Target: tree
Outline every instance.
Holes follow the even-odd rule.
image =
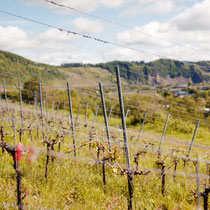
[[[171,91],[169,90],[165,90],[165,92],[163,94],[164,97],[167,97],[171,95]]]
[[[38,80],[34,79],[30,80],[29,80],[25,82],[23,86],[22,93],[23,100],[30,101],[34,101],[34,94],[35,90],[37,92],[37,96],[39,95],[38,93],[39,89]]]

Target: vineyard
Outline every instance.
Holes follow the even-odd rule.
[[[98,91],[101,103],[93,106],[87,103],[76,106],[72,96],[71,84],[67,83],[65,99],[66,103],[61,106],[49,105],[43,93],[42,83],[39,81],[39,92],[35,94],[33,104],[23,103],[22,98],[21,86],[19,82],[19,103],[7,99],[6,87],[4,82],[4,100],[0,100],[1,120],[0,134],[1,138],[0,145],[2,149],[0,153],[0,205],[1,209],[94,209],[203,209],[209,209],[209,203],[208,198],[210,190],[210,144],[209,140],[210,132],[209,121],[202,119],[186,120],[184,126],[193,127],[193,132],[189,132],[190,139],[181,138],[185,135],[168,135],[167,130],[171,126],[170,122],[177,119],[171,112],[163,113],[161,119],[164,123],[158,125],[159,133],[150,130],[144,131],[146,121],[150,121],[150,126],[156,127],[154,119],[159,117],[151,112],[137,113],[143,115],[139,127],[126,127],[129,111],[136,109],[135,105],[129,107],[124,101],[119,67],[116,67],[116,98],[119,104],[119,110],[113,110],[110,101],[108,106],[106,102],[106,92],[100,81]],[[125,106],[130,108],[125,110]]]

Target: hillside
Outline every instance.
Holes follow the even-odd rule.
[[[107,84],[114,84],[115,81],[113,77],[115,73],[114,67],[118,64],[121,70],[121,76],[125,79],[124,83],[139,85],[141,84],[154,85],[182,84],[191,82],[195,84],[210,81],[210,62],[205,61],[203,62],[182,62],[171,60],[166,60],[162,59],[147,63],[141,62],[128,62],[116,61],[104,63],[100,63],[95,65],[91,64],[72,63],[59,66],[55,66],[44,64],[38,64],[32,61],[8,52],[0,51],[0,76],[5,79],[7,83],[14,84],[17,82],[17,78],[21,78],[23,82],[33,78],[44,81],[46,84],[59,85],[64,84],[64,81],[68,80],[73,85],[79,84],[86,85],[97,85],[97,81],[103,80]]]
[[[39,64],[20,56],[8,52],[0,51],[0,74],[1,78],[5,80],[7,86],[12,86],[17,85],[19,78],[23,82],[32,79],[41,80],[46,84],[52,86],[64,86],[67,80],[72,85],[96,85],[97,87],[99,81],[102,80],[107,84],[113,85],[115,81],[112,74],[108,71],[99,67],[91,67],[87,66],[66,68],[59,66],[55,66],[44,64]],[[128,82],[122,81],[125,85]]]
[[[26,209],[86,209],[125,209],[129,203],[133,203],[136,209],[195,209],[198,195],[196,190],[200,186],[200,192],[205,192],[209,183],[205,183],[209,160],[210,115],[206,108],[210,108],[210,90],[200,91],[189,85],[188,90],[198,94],[194,97],[176,97],[166,88],[157,88],[157,91],[144,91],[133,84],[142,82],[135,75],[143,75],[145,79],[142,83],[149,83],[155,74],[151,68],[158,68],[160,82],[164,78],[169,78],[173,82],[181,78],[186,81],[180,69],[179,77],[172,76],[172,68],[167,70],[168,61],[158,61],[148,64],[133,62],[127,64],[128,71],[124,71],[126,62],[112,62],[112,65],[120,64],[122,76],[128,80],[121,79],[123,83],[124,109],[126,113],[127,144],[124,143],[123,129],[121,129],[121,115],[115,76],[113,67],[107,64],[90,65],[74,64],[58,67],[36,63],[18,56],[8,53],[1,53],[1,75],[7,82],[8,107],[6,101],[0,100],[1,125],[0,132],[1,137],[0,144],[0,203],[1,209],[16,209],[25,206]],[[99,80],[108,86],[104,90],[104,94],[109,126],[104,127],[104,118],[100,95],[98,89]],[[190,64],[192,69],[202,78],[209,75],[206,63]],[[29,80],[23,84],[22,92],[23,104],[22,112],[20,112],[20,94],[17,88],[13,88],[20,76],[22,81]],[[69,109],[68,94],[64,85],[67,80],[71,83],[71,96],[73,112]],[[43,99],[41,103],[37,80],[31,80],[33,76],[43,80],[42,93]],[[142,66],[144,70],[148,65],[148,71],[140,74]],[[127,156],[131,165],[131,171],[127,166]],[[189,73],[189,82],[194,77]],[[110,139],[105,129],[109,128]],[[34,100],[35,90],[38,97]],[[201,178],[199,185],[197,176]],[[200,68],[205,65],[205,71]],[[135,70],[137,74],[130,73]],[[1,98],[5,95],[2,91]],[[184,64],[187,70],[188,64]],[[161,68],[165,68],[166,74]],[[171,61],[171,66],[175,62]],[[109,87],[115,83],[114,87]]]
[[[12,84],[16,84],[16,80],[20,79],[24,81],[34,78],[39,80],[40,79],[49,82],[57,78],[64,79],[66,75],[57,70],[57,67],[43,64],[37,64],[34,62],[17,55],[7,52],[0,51],[0,73],[1,77],[5,79],[7,83]]]
[[[141,83],[145,84],[154,85],[158,84],[161,85],[184,83],[190,82],[195,83],[210,82],[210,62],[187,63],[171,60],[160,59],[160,60],[155,61],[147,63],[141,62],[120,62],[116,61],[104,64],[97,64],[97,66],[108,69],[111,73],[115,69],[111,66],[118,64],[123,70],[121,75],[128,80],[137,84]]]

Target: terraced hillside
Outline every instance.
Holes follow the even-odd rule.
[[[147,63],[141,62],[129,62],[115,61],[106,63],[94,64],[67,64],[59,66],[55,66],[44,64],[40,64],[8,52],[0,51],[0,74],[10,85],[17,83],[17,78],[21,78],[23,82],[33,78],[45,81],[45,83],[56,85],[61,85],[67,80],[73,85],[79,83],[85,85],[95,84],[97,85],[95,81],[101,80],[110,85],[116,83],[113,77],[115,73],[114,68],[118,63],[121,69],[121,75],[124,79],[124,84],[130,84],[139,85],[143,84],[152,85],[162,85],[175,84],[192,83],[196,84],[201,83],[208,83],[210,80],[210,62],[199,62],[195,63],[189,62],[185,62],[185,63],[177,61],[160,59],[156,61]]]

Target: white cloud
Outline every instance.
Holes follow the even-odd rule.
[[[134,0],[114,0],[110,1],[106,0],[59,0],[60,1],[56,0],[53,1],[59,4],[71,7],[84,11],[93,11],[99,7],[104,6],[102,7],[111,8],[117,8],[122,6],[132,1],[136,1]],[[43,0],[29,0],[31,1],[25,0],[20,0],[22,3],[30,5],[40,5],[45,6],[49,8],[52,8],[59,11],[60,12],[67,13],[65,12],[70,12],[70,10],[52,5],[52,4],[47,2]]]
[[[37,61],[53,64],[59,64],[65,62],[101,62],[113,60],[141,60],[150,61],[158,58],[159,57],[137,52],[123,48],[110,47],[110,45],[102,44],[97,45],[97,43],[91,40],[90,41],[84,40],[86,45],[82,45],[83,41],[81,37],[61,32],[55,29],[49,29],[41,33],[36,33],[33,31],[24,31],[20,28],[12,26],[4,27],[0,27],[0,32],[1,36],[0,43],[0,49],[7,50],[13,52],[21,52],[21,54]],[[194,51],[194,50],[175,45],[153,37],[154,36],[180,43],[186,44],[210,53],[210,50],[206,49],[210,44],[210,31],[208,27],[210,24],[210,14],[206,11],[210,11],[210,5],[209,0],[204,0],[203,2],[197,3],[193,6],[176,15],[170,20],[164,22],[154,21],[146,24],[140,27],[138,26],[134,27],[135,30],[125,30],[122,32],[115,34],[116,31],[104,31],[111,36],[106,36],[111,39],[115,36],[117,42],[122,43],[122,45],[128,45],[131,47],[167,56],[171,58],[183,60],[210,60],[210,56]],[[99,33],[103,31],[104,27],[101,23],[101,21],[95,21],[85,18],[78,18],[73,21],[73,25],[80,33]],[[149,7],[153,2],[158,4],[158,0],[140,0],[142,7]],[[95,8],[99,5],[106,4],[104,0],[98,0],[92,5],[88,5],[85,9]],[[117,0],[115,5],[121,5],[125,4],[125,0]],[[33,2],[43,4],[43,0],[33,0]],[[83,1],[74,1],[74,4],[78,6]],[[143,31],[152,35],[148,36],[136,30]],[[84,6],[87,2],[91,3],[94,0],[86,0]],[[165,2],[161,5],[167,6]],[[61,3],[65,1],[67,0],[62,0]],[[108,2],[106,6],[107,8],[109,3]],[[71,3],[71,0],[67,1]],[[181,2],[182,0],[177,0]]]
[[[104,26],[103,22],[102,22],[98,20],[92,20],[85,18],[78,18],[73,21],[73,24],[77,31],[82,32],[80,33],[85,33],[89,34],[94,33],[99,33],[103,31]]]
[[[4,27],[0,26],[0,32],[1,36],[0,41],[0,48],[3,50],[16,50],[21,48],[23,49],[27,48],[30,44],[30,42],[27,37],[27,34],[22,30],[17,27],[11,26]]]
[[[92,0],[76,0],[78,1],[72,0],[55,0],[53,1],[59,4],[62,4],[66,6],[72,7],[85,11],[92,11],[96,9],[98,5],[98,1]],[[25,0],[19,0],[23,3],[27,5],[37,5],[44,6],[49,8],[54,9],[60,12],[70,12],[70,10],[56,6],[50,3],[45,1],[46,0],[29,0],[31,1]]]
[[[167,35],[167,30],[165,25],[158,22],[150,22],[150,23],[142,27],[136,27],[132,30],[128,30],[117,34],[117,40],[128,45],[136,45],[142,47],[154,47],[158,46],[165,47],[171,46],[171,44],[162,40],[158,39],[159,40],[153,38],[153,35],[157,34],[158,33],[161,38],[161,34],[165,36]],[[152,36],[149,36],[145,34],[151,34]]]
[[[136,15],[137,13],[146,14],[154,15],[155,14],[161,15],[169,13],[173,11],[176,7],[176,6],[173,0],[139,0],[134,6],[128,9],[123,12],[122,11],[122,15],[128,15],[128,14],[132,15]]]
[[[79,45],[75,43],[75,39],[76,40],[80,39],[80,37],[69,34],[68,35],[55,29],[49,29],[41,34],[37,34],[31,31],[26,32],[21,29],[17,27],[12,26],[4,27],[0,26],[0,32],[1,36],[0,43],[0,49],[2,50],[9,51],[15,53],[21,54],[27,58],[34,60],[38,62],[43,62],[53,64],[59,64],[68,59],[74,62],[74,60],[80,61],[84,58],[80,55],[84,53]]]
[[[143,61],[143,60],[147,62],[148,61],[154,60],[158,59],[158,56],[148,56],[147,54],[134,51],[129,49],[123,48],[116,48],[114,49],[110,47],[109,47],[99,50],[99,52],[100,54],[103,62],[114,61],[112,60],[129,61]]]
[[[81,61],[83,58],[82,53],[77,51],[78,52],[74,51],[74,53],[72,53],[68,52],[68,53],[60,51],[56,51],[49,53],[45,52],[39,53],[33,53],[30,58],[38,62],[42,63],[46,63],[54,65],[59,65],[63,63],[70,62],[81,62]]]
[[[99,0],[99,1],[102,5],[103,6],[109,8],[117,8],[129,3],[132,2],[137,1],[135,0],[110,0],[112,1],[108,0]]]
[[[21,25],[26,25],[26,21],[25,23],[23,20],[0,20],[0,25],[5,25],[3,26],[8,25],[14,26]]]
[[[61,32],[55,29],[48,29],[48,30],[40,34],[33,36],[35,37],[32,44],[33,46],[31,58],[32,59],[36,60],[37,62],[41,62],[58,65],[66,61],[67,60],[71,60],[73,63],[78,57],[83,58],[79,55],[82,53],[82,49],[80,49],[80,46],[74,41],[78,41],[81,37]]]
[[[210,23],[210,13],[207,11],[210,11],[210,1],[206,0],[196,4],[190,8],[186,9],[182,12],[172,18],[172,19],[162,23],[158,22],[151,22],[141,27],[134,27],[134,30],[127,30],[116,35],[117,41],[127,45],[131,45],[135,48],[137,48],[152,52],[155,52],[161,55],[164,55],[171,58],[183,60],[210,60],[210,49],[208,49],[210,45],[210,31],[209,27]],[[173,43],[177,43],[182,44],[189,47],[185,47],[178,45],[174,45]],[[171,41],[173,44],[163,40],[163,39]],[[200,52],[191,48],[195,48],[203,52]],[[144,35],[145,33],[150,34],[151,36]],[[141,31],[146,33],[136,32]],[[142,4],[144,0],[141,0]],[[160,38],[153,38],[158,37]]]
[[[199,30],[210,30],[209,26],[210,24],[210,1],[208,0],[204,0],[204,1],[200,3],[196,3],[192,8],[189,8],[184,11],[180,14],[175,17],[171,22],[172,25],[176,27],[180,30],[192,31]]]
[[[180,46],[175,45],[167,48],[149,47],[140,47],[134,47],[137,49],[145,50],[145,51],[159,54],[160,56],[151,55],[146,53],[143,53],[127,49],[122,48],[118,48],[112,49],[111,48],[101,49],[100,54],[103,62],[108,61],[118,60],[131,61],[143,61],[147,62],[159,59],[164,57],[176,60],[185,61],[193,61],[206,60],[210,60],[210,53],[205,54],[194,51],[189,48],[185,48]],[[197,42],[195,46],[195,47],[199,47],[201,49],[207,45]],[[205,41],[209,46],[210,44],[210,39],[209,39]],[[192,38],[192,39],[196,36],[190,38]]]
[[[27,5],[32,5],[36,4],[41,5],[43,4],[43,0],[34,0],[30,1],[26,0],[21,0],[19,1]]]
[[[67,48],[74,46],[75,46],[75,44],[74,40],[77,40],[81,38],[78,36],[73,35],[65,33],[66,32],[61,32],[56,29],[48,29],[48,30],[38,35],[36,39],[34,40],[39,44],[37,45],[42,45],[46,46],[50,48],[51,47],[58,50],[70,50]]]

